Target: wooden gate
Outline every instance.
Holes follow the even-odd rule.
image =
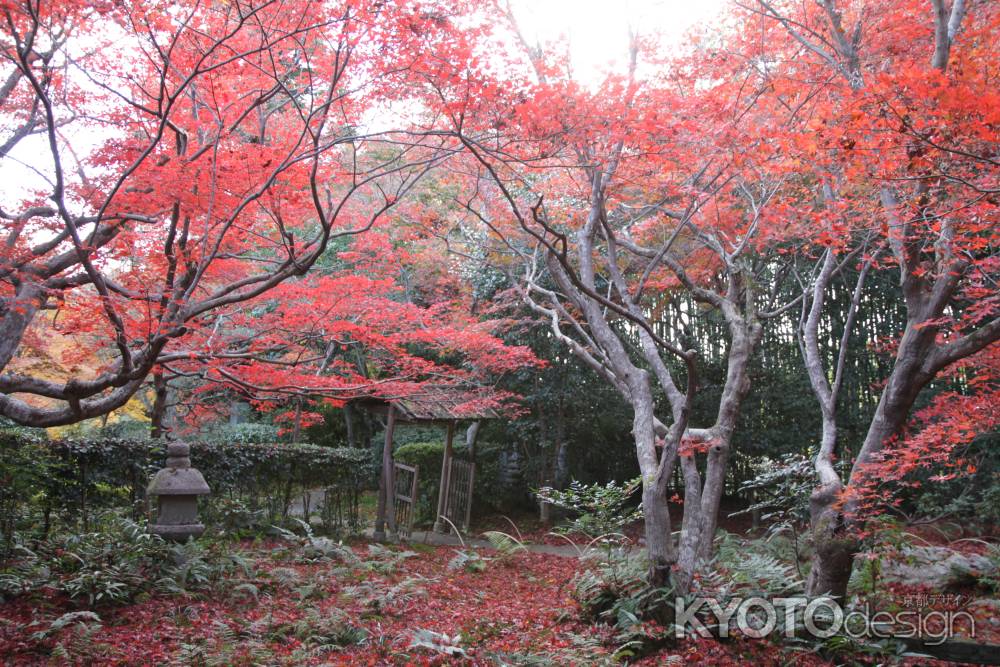
[[[445,516],[463,531],[468,531],[471,509],[475,467],[473,463],[452,458],[448,478],[447,497],[445,507]]]
[[[419,468],[415,466],[408,466],[395,461],[393,478],[394,484],[394,508],[393,516],[395,525],[392,526],[400,539],[410,539],[412,534],[412,528],[414,517],[414,507],[417,495],[418,472]]]

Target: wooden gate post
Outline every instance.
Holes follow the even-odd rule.
[[[449,488],[452,453],[453,438],[455,426],[455,421],[448,422],[439,489],[439,495],[437,507],[437,513],[432,531],[439,533],[446,532],[446,524],[441,517],[446,514],[447,508],[447,500]]]
[[[375,528],[373,536],[375,540],[382,541],[386,539],[385,527],[387,522],[391,531],[395,529],[395,514],[394,499],[395,491],[393,447],[393,435],[395,424],[395,415],[391,403],[388,408],[385,441],[382,459],[382,468],[379,480],[379,490]]]
[[[468,498],[465,510],[464,521],[464,529],[468,532],[471,518],[471,507],[473,500],[473,495],[475,479],[475,462],[470,462],[469,467]]]

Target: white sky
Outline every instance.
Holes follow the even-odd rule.
[[[583,83],[601,80],[600,73],[614,63],[623,64],[627,51],[630,26],[641,35],[659,34],[667,42],[679,42],[685,32],[695,24],[709,19],[720,12],[727,0],[511,0],[514,12],[528,41],[549,41],[564,36],[569,39],[575,78]]]

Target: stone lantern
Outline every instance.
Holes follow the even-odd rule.
[[[181,442],[168,443],[166,467],[156,472],[147,489],[147,496],[158,496],[158,509],[157,522],[151,528],[151,532],[169,540],[183,541],[190,537],[198,537],[204,532],[205,526],[198,521],[197,503],[198,496],[209,494],[210,490],[201,473],[191,466],[189,444]]]

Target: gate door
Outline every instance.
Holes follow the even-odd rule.
[[[410,539],[412,534],[412,528],[414,517],[414,507],[417,495],[418,467],[413,467],[394,462],[394,501],[395,529],[400,539]]]
[[[445,512],[445,516],[463,531],[468,531],[470,518],[475,467],[473,463],[455,459],[451,459],[450,472],[448,476],[448,490]]]

